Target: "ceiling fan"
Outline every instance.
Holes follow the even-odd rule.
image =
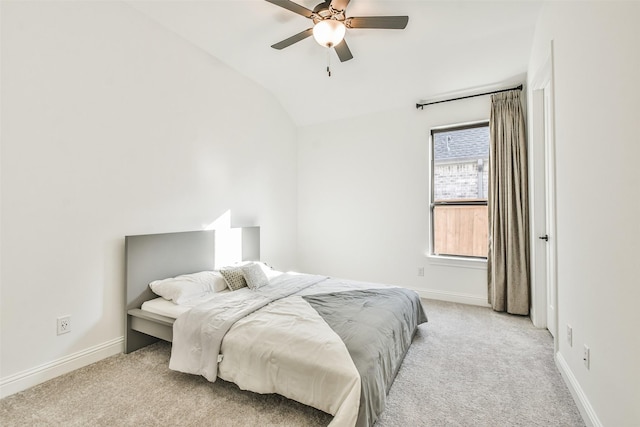
[[[327,0],[319,4],[312,10],[288,0],[265,0],[271,3],[312,20],[314,26],[281,41],[270,47],[280,50],[313,35],[318,43],[329,48],[334,48],[341,62],[349,61],[353,56],[344,38],[345,33],[347,28],[352,29],[404,29],[408,22],[408,16],[380,16],[358,17],[347,17],[345,13],[350,0]]]

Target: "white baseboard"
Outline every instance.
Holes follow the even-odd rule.
[[[603,425],[598,418],[586,395],[580,385],[563,356],[558,352],[555,356],[556,364],[561,374],[571,393],[574,400],[585,423],[589,427],[602,427]]]
[[[0,399],[39,384],[69,372],[91,364],[108,357],[123,352],[124,342],[124,337],[120,337],[70,355],[19,373],[0,379]]]
[[[438,300],[479,306],[490,307],[485,297],[469,294],[460,293],[426,289],[412,289],[417,292],[421,298]]]

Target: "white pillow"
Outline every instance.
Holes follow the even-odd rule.
[[[181,304],[207,293],[219,292],[227,288],[225,280],[219,272],[213,271],[204,271],[197,273],[182,275],[176,277],[153,281],[149,285],[152,291],[158,295],[177,304]]]
[[[227,285],[225,280],[223,276],[217,271],[213,271],[213,278],[214,276],[213,285],[213,292],[217,293],[223,291],[227,289]]]
[[[256,262],[261,268],[269,280],[282,274],[283,274],[283,272],[276,270],[268,265],[264,263],[260,262]]]

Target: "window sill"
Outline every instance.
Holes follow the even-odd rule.
[[[436,255],[426,254],[429,264],[433,265],[451,267],[476,269],[483,270],[487,270],[487,260],[485,259],[466,258],[460,257],[442,256]]]

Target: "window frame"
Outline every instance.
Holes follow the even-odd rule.
[[[429,210],[430,214],[430,238],[428,258],[432,259],[434,264],[439,265],[462,266],[472,268],[486,268],[487,257],[465,255],[443,254],[435,254],[435,217],[434,213],[436,206],[488,206],[488,193],[486,201],[480,201],[476,200],[468,201],[446,201],[434,202],[435,190],[435,142],[434,133],[456,130],[461,130],[484,127],[489,127],[489,120],[485,119],[478,121],[433,127],[429,130],[430,182]],[[489,167],[488,163],[485,167]]]

